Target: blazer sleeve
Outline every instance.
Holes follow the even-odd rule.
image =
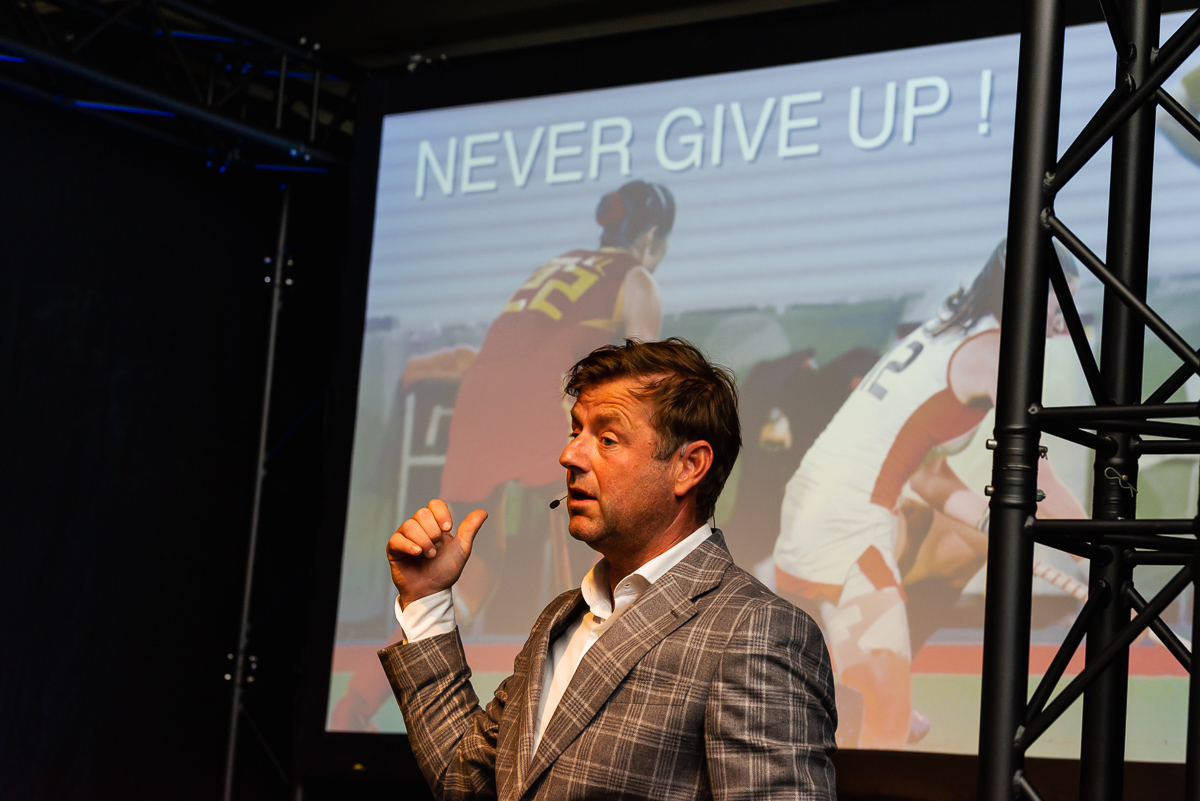
[[[782,799],[821,801],[836,799],[835,774],[831,759],[835,746],[836,715],[832,672],[826,647],[817,625],[805,614],[788,603],[777,601],[753,605],[740,616],[713,678],[705,715],[705,747],[709,776],[714,798],[720,801]]]
[[[381,650],[379,656],[403,715],[412,747],[418,764],[437,799],[490,799],[496,797],[496,756],[498,732],[514,677],[510,676],[497,688],[494,697],[483,710],[469,680],[471,673],[467,664],[461,640],[457,631],[410,643],[398,643]],[[525,655],[522,651],[518,665]]]

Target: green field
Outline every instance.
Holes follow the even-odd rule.
[[[1126,746],[1126,758],[1131,761],[1184,762],[1188,681],[1185,677],[1166,677],[1131,677],[1129,683],[1129,706]],[[978,745],[979,705],[981,680],[978,676],[925,674],[913,676],[913,707],[932,718],[929,735],[912,750],[946,753],[975,753]],[[1077,701],[1038,741],[1028,752],[1031,757],[1079,758],[1082,705]],[[1031,677],[1030,692],[1040,677]],[[1071,677],[1066,677],[1060,687],[1064,687]]]

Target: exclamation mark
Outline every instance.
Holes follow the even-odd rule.
[[[990,127],[989,120],[992,95],[993,81],[993,74],[991,69],[985,69],[981,71],[980,94],[980,114],[981,120],[978,125],[978,131],[980,135],[986,136],[990,134]]]

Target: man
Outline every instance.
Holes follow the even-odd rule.
[[[566,392],[574,398],[571,437],[559,460],[566,471],[569,532],[604,556],[578,589],[560,595],[544,610],[514,666],[485,710],[479,708],[454,622],[449,588],[459,577],[486,513],[476,509],[461,522],[455,535],[447,505],[436,499],[404,523],[387,544],[406,640],[379,653],[405,717],[415,755],[436,796],[446,798],[833,799],[835,795],[832,755],[836,722],[831,671],[823,640],[811,618],[775,596],[732,562],[721,535],[706,524],[741,447],[733,378],[681,339],[603,347],[578,362],[567,376]]]

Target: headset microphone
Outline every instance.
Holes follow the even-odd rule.
[[[567,498],[570,493],[559,498],[554,500],[549,503],[549,508],[552,510],[556,508],[560,505],[561,501]]]

